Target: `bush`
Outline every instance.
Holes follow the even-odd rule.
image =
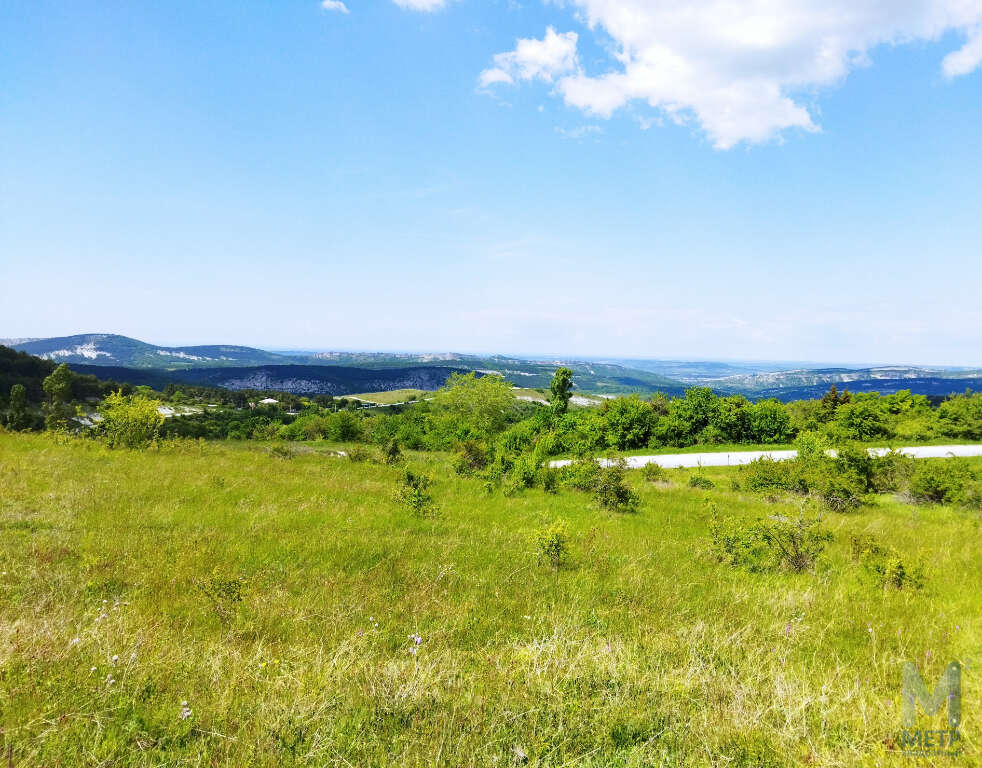
[[[346,455],[349,461],[360,463],[368,460],[370,456],[369,450],[363,445],[356,444],[352,446],[346,451]]]
[[[781,568],[798,573],[812,569],[832,537],[831,533],[821,528],[821,517],[807,518],[801,513],[795,521],[781,516],[749,522],[736,518],[721,518],[715,506],[711,504],[712,516],[710,523],[711,552],[721,562],[753,572],[760,572]]]
[[[665,469],[658,464],[653,462],[644,465],[641,469],[641,473],[644,480],[648,482],[657,482],[664,481],[667,476]]]
[[[537,463],[531,455],[523,454],[515,460],[507,474],[507,482],[505,490],[507,495],[512,495],[535,485],[538,470]]]
[[[277,458],[286,459],[292,459],[295,455],[293,450],[288,446],[282,443],[274,443],[269,449],[270,455]]]
[[[549,467],[545,467],[540,470],[539,475],[542,484],[543,490],[549,493],[557,493],[560,481],[560,474],[559,470]]]
[[[911,478],[909,491],[916,501],[927,503],[971,503],[977,500],[974,487],[974,477],[966,462],[956,459],[941,459],[937,460],[920,460]]]
[[[748,491],[764,493],[779,491],[805,494],[808,490],[807,484],[803,479],[799,470],[800,465],[795,462],[778,462],[765,456],[750,463],[745,470],[743,487]]]
[[[862,505],[862,497],[865,489],[865,485],[856,473],[845,470],[838,472],[834,470],[823,472],[813,483],[813,489],[827,508],[835,512],[844,513],[854,511]]]
[[[625,472],[626,468],[624,462],[619,462],[600,468],[597,478],[594,493],[595,500],[601,508],[619,512],[636,512],[640,500],[638,496],[626,483]]]
[[[119,391],[106,397],[100,409],[102,419],[98,426],[98,432],[110,447],[144,448],[155,442],[159,437],[165,419],[158,411],[161,402],[137,395],[125,396]]]
[[[394,438],[390,438],[383,443],[380,450],[380,457],[383,464],[392,465],[398,463],[402,458],[402,452],[398,440]]]
[[[486,468],[489,463],[489,452],[486,445],[482,441],[476,440],[464,440],[457,444],[453,460],[453,467],[458,474],[468,475]]]
[[[874,457],[870,482],[871,490],[877,492],[897,491],[907,487],[916,469],[914,459],[897,451],[892,450],[882,455]]]
[[[544,560],[550,565],[557,570],[564,564],[568,562],[569,556],[569,535],[565,522],[561,520],[556,520],[548,527],[537,532],[535,536],[535,544],[540,563]]]
[[[854,562],[859,564],[879,587],[893,587],[897,589],[919,589],[924,585],[923,570],[919,564],[911,568],[906,567],[896,549],[882,546],[872,536],[852,536],[851,541],[851,549]]]
[[[761,572],[772,568],[772,558],[769,548],[763,539],[758,524],[748,523],[738,518],[721,516],[715,504],[709,503],[711,515],[709,524],[710,540],[710,554],[718,561],[734,567],[743,568],[750,572]]]
[[[582,491],[593,491],[596,487],[600,477],[601,467],[597,461],[590,458],[577,460],[561,468],[561,481],[563,485]]]
[[[690,476],[688,482],[689,487],[706,490],[711,490],[716,487],[714,482],[707,477],[699,473]]]
[[[428,491],[433,482],[431,476],[405,468],[401,485],[397,493],[398,498],[414,515],[422,517],[434,514],[437,510],[432,496]]]

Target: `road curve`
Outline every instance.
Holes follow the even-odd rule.
[[[664,468],[690,468],[702,466],[732,466],[745,465],[764,457],[779,461],[794,459],[797,455],[797,451],[793,450],[712,452],[624,457],[624,460],[629,468],[638,468],[650,464],[657,464]],[[975,445],[956,445],[904,447],[898,451],[914,458],[941,458],[982,456],[982,444]],[[549,463],[550,467],[561,467],[571,464],[572,460],[555,460]],[[889,451],[885,448],[870,448],[870,454],[883,455]],[[613,460],[605,459],[597,459],[605,466],[609,466]]]

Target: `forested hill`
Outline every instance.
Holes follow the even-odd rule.
[[[119,381],[161,389],[170,384],[187,384],[238,390],[248,389],[287,392],[294,394],[313,395],[320,394],[343,395],[361,392],[401,389],[435,390],[441,387],[452,373],[468,373],[466,369],[434,366],[411,367],[376,370],[339,366],[276,365],[218,368],[196,368],[173,371],[155,371],[77,364],[70,366],[77,373],[96,374]]]

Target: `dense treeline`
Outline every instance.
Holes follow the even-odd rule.
[[[834,387],[820,400],[798,401],[785,405],[774,399],[754,403],[741,396],[720,397],[707,388],[689,388],[684,397],[671,399],[659,394],[647,401],[636,395],[607,400],[597,408],[561,409],[514,401],[506,383],[492,376],[479,379],[456,377],[431,401],[383,411],[337,413],[310,403],[295,416],[284,416],[282,409],[270,408],[243,414],[204,414],[174,419],[166,427],[171,433],[199,436],[279,438],[289,440],[360,441],[381,444],[393,439],[409,449],[448,450],[469,439],[495,443],[511,451],[521,451],[533,445],[541,455],[581,455],[600,451],[724,444],[788,444],[801,432],[820,432],[832,442],[891,440],[926,441],[935,439],[982,440],[982,394],[956,395],[934,407],[926,397],[904,392],[887,395],[838,393]]]

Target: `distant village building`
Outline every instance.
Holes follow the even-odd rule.
[[[260,399],[259,404],[261,405],[265,405],[278,404],[278,400],[271,398],[265,398],[261,400]]]

